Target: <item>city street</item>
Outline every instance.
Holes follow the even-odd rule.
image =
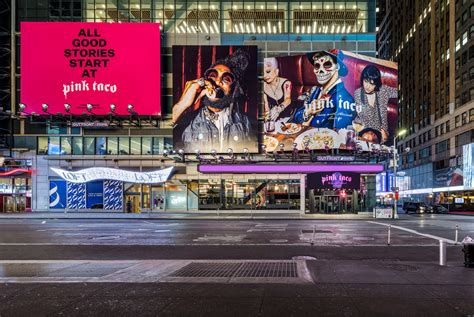
[[[454,245],[455,227],[459,226],[459,241],[467,235],[474,236],[474,217],[447,215],[404,215],[398,220],[237,220],[58,219],[0,219],[0,316],[29,316],[34,309],[37,316],[54,315],[119,315],[238,316],[335,315],[361,316],[400,315],[402,308],[406,316],[466,316],[474,314],[474,271],[470,268],[464,268],[462,246]],[[439,266],[439,239],[447,241],[447,266]],[[390,242],[387,246],[388,224],[392,224]]]

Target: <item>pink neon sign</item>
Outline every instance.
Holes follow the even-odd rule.
[[[70,22],[21,22],[21,102],[27,106],[23,112],[44,115],[61,113],[105,115],[111,113],[111,104],[116,115],[128,115],[132,112],[142,115],[160,115],[160,31],[158,23],[92,23]],[[48,105],[46,110],[42,104]]]

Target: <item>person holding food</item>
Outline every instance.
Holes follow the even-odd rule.
[[[274,123],[277,119],[284,117],[289,117],[291,109],[290,105],[291,103],[292,82],[285,78],[279,77],[279,72],[278,63],[276,58],[264,58],[264,74],[263,78],[264,82],[264,116],[266,125],[265,125],[267,132],[271,132],[275,130]]]
[[[340,77],[346,76],[348,72],[346,65],[343,62],[343,56],[341,52],[336,50],[329,50],[306,54],[307,57],[313,65],[313,70],[317,79],[317,85],[304,95],[304,105],[297,110],[293,117],[292,121],[301,124],[318,128],[339,129],[345,128],[351,124],[356,115],[353,98],[346,89]]]
[[[360,109],[357,116],[354,121],[356,122],[356,130],[360,130],[359,136],[369,141],[382,144],[386,142],[389,136],[388,129],[387,110],[389,99],[398,97],[398,93],[397,88],[390,87],[382,84],[381,72],[375,65],[369,64],[362,71],[360,79],[360,88],[356,89],[354,95],[357,109]]]

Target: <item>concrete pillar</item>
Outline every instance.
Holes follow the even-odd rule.
[[[366,178],[366,191],[367,189],[366,202],[367,210],[364,211],[368,212],[372,212],[373,209],[376,205],[376,186],[375,175],[367,175]]]
[[[307,175],[304,174],[300,175],[300,214],[305,214],[305,204],[306,196],[305,198],[306,180],[306,176]]]

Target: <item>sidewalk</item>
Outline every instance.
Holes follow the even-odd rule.
[[[266,219],[285,220],[314,219],[341,220],[345,219],[350,220],[362,220],[373,219],[372,213],[352,214],[300,214],[297,212],[290,213],[286,212],[268,213],[253,213],[247,212],[232,211],[223,213],[219,212],[210,213],[194,212],[152,212],[134,213],[112,212],[40,212],[18,213],[0,213],[0,219],[149,219],[172,220],[176,219],[185,220],[216,220],[220,219],[224,220],[235,219],[241,220],[248,219]]]

